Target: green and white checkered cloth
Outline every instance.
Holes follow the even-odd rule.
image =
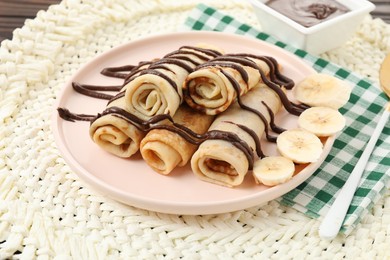
[[[291,52],[303,59],[317,71],[335,76],[350,82],[354,87],[350,100],[340,111],[344,114],[347,120],[347,126],[337,139],[329,155],[319,169],[306,181],[278,200],[282,204],[290,206],[314,218],[318,218],[324,215],[328,210],[338,192],[345,182],[353,169],[378,121],[383,108],[386,103],[386,96],[368,80],[336,65],[279,41],[273,37],[257,30],[246,24],[240,22],[234,18],[203,4],[201,4],[191,12],[185,23],[186,29],[197,30],[206,30],[232,32],[243,35],[248,35],[278,46]],[[383,193],[390,185],[390,126],[387,124],[377,143],[363,175],[359,188],[356,192],[341,231],[348,235],[359,222],[362,217],[379,199]]]

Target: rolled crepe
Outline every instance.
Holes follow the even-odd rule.
[[[188,75],[183,87],[185,102],[191,107],[211,115],[216,115],[226,110],[235,100],[238,95],[242,96],[255,86],[262,81],[261,70],[266,77],[270,73],[270,68],[267,62],[263,61],[261,56],[257,56],[246,54],[227,54],[211,60],[197,67],[196,70]],[[236,89],[229,78],[229,76],[233,77],[239,84],[239,89]]]
[[[90,136],[96,144],[106,151],[120,157],[129,158],[139,150],[140,143],[145,134],[142,130],[137,129],[135,125],[126,120],[111,113],[107,113],[99,117],[94,121],[92,123],[89,130]],[[109,103],[108,107],[117,107],[121,108],[125,107],[125,101],[123,97],[121,97]]]
[[[182,86],[185,79],[190,72],[197,66],[221,54],[215,50],[197,47],[183,46],[178,50],[168,54],[161,59],[154,62],[146,69],[139,72],[126,79],[124,86],[121,90],[125,92],[126,110],[138,117],[145,120],[159,114],[168,114],[173,116],[183,100]]]
[[[174,168],[186,165],[198,146],[190,143],[184,138],[173,131],[164,129],[154,129],[149,132],[141,142],[140,147],[140,151],[146,163],[157,172],[166,175],[170,173]],[[187,106],[182,105],[177,111],[173,117],[174,122],[188,128],[198,134],[202,134],[206,132],[211,124],[214,117],[212,116],[197,112]]]
[[[194,174],[202,180],[221,185],[231,187],[241,184],[250,167],[250,161],[245,153],[230,141],[218,139],[208,139],[202,143],[194,154],[191,160],[191,166]],[[224,112],[217,116],[215,120],[210,127],[209,132],[214,130],[236,134],[240,140],[248,145],[251,150],[256,151],[256,142],[254,138],[245,128],[252,130],[256,135],[259,141],[264,132],[265,126],[261,118],[255,113],[246,109],[241,108],[239,104],[236,102]],[[261,113],[269,123],[270,115],[266,106],[261,102],[264,101],[274,114],[281,108],[281,102],[279,96],[267,86],[261,85],[253,89],[241,98],[243,104]]]

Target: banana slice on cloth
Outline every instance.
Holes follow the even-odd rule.
[[[318,136],[330,136],[335,134],[339,132],[343,129],[346,124],[346,119],[338,110],[327,107],[311,107],[303,112],[298,119],[298,123],[299,127],[313,133]]]
[[[253,168],[253,173],[256,183],[261,183],[268,186],[274,186],[286,182],[291,179],[295,171],[295,166],[293,161],[287,158],[280,156],[270,156],[259,160],[255,161]]]
[[[345,81],[337,78],[330,75],[318,73],[310,75],[298,83],[293,89],[293,94],[298,101],[310,106],[320,106],[333,108],[338,109],[345,105],[348,101],[352,90],[352,86]]]
[[[282,156],[292,160],[294,162],[300,164],[316,162],[320,157],[322,153],[323,149],[323,145],[320,139],[314,134],[306,130],[302,129],[290,129],[292,130],[287,130],[280,134],[277,139],[277,148]]]

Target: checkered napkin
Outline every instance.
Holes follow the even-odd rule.
[[[251,36],[278,46],[291,52],[303,59],[317,71],[335,76],[351,83],[354,87],[350,100],[340,111],[347,118],[347,125],[345,129],[336,140],[333,147],[325,161],[313,175],[306,181],[290,192],[277,200],[281,203],[290,206],[314,218],[318,218],[324,215],[328,210],[338,192],[345,182],[361,154],[379,118],[386,101],[385,95],[379,91],[379,88],[366,79],[336,65],[279,41],[271,36],[240,22],[234,18],[200,3],[190,14],[185,23],[185,29],[221,31]],[[341,231],[348,235],[368,210],[372,207],[390,185],[390,125],[387,124],[377,143],[349,209]]]

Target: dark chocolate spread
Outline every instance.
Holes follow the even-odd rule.
[[[117,67],[112,67],[104,68],[101,72],[101,74],[109,77],[124,78],[125,78],[127,74],[125,73],[120,73],[123,72],[130,71],[134,70],[139,67],[144,65],[144,63],[142,61],[138,66],[130,65],[121,66]],[[150,63],[149,61],[148,63]]]
[[[349,10],[347,7],[334,0],[321,0],[317,1],[311,0],[271,0],[265,3],[268,6],[291,19],[305,27],[310,27],[348,12]]]

